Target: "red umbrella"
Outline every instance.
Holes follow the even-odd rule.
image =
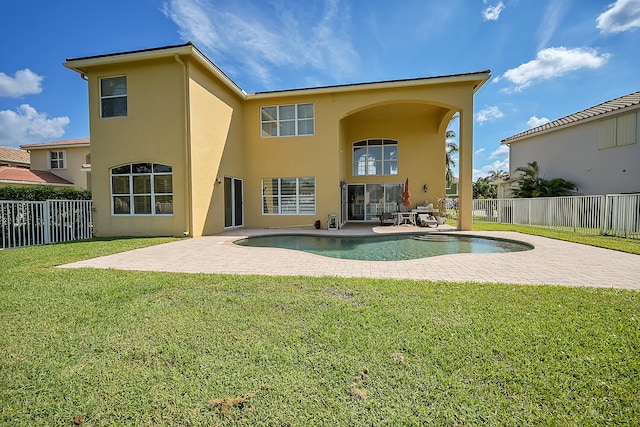
[[[405,186],[403,196],[403,202],[404,206],[408,207],[411,204],[409,199],[410,199],[409,181],[408,177],[405,182]]]

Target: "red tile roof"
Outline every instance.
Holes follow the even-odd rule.
[[[28,164],[30,163],[30,157],[29,153],[23,150],[7,147],[0,147],[0,161],[5,161],[21,163]]]
[[[66,185],[73,185],[73,183],[48,171],[33,170],[22,168],[0,166],[0,181],[17,183],[32,184],[43,184]]]

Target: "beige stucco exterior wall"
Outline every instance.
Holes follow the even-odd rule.
[[[409,177],[412,194],[412,207],[427,202],[437,204],[437,200],[445,195],[445,130],[451,116],[463,106],[472,105],[473,88],[457,85],[425,86],[406,87],[386,89],[358,90],[327,94],[323,93],[303,96],[261,96],[257,99],[247,101],[245,109],[246,168],[245,203],[248,227],[268,227],[309,225],[319,218],[325,227],[328,214],[341,212],[339,179],[344,179],[347,184],[364,183],[402,183]],[[316,214],[312,216],[261,215],[261,178],[316,177]],[[311,136],[300,136],[273,138],[260,138],[260,106],[295,104],[313,102],[315,109],[315,134]],[[353,176],[352,144],[360,139],[385,138],[398,140],[399,146],[398,176]],[[426,195],[422,190],[424,183],[429,186]]]
[[[63,178],[73,183],[75,189],[79,189],[83,190],[90,189],[90,180],[87,172],[81,170],[82,165],[87,163],[87,158],[90,152],[90,147],[87,145],[83,146],[72,146],[50,147],[39,149],[30,149],[31,170],[41,170],[50,171],[54,174]],[[50,169],[49,154],[52,151],[64,151],[66,156],[65,161],[65,168],[61,169]]]
[[[185,118],[184,75],[180,65],[171,57],[163,60],[142,61],[122,67],[116,66],[103,66],[92,69],[89,77],[90,125],[92,152],[92,189],[94,204],[95,235],[100,236],[172,235],[181,236],[190,227],[187,207],[190,202],[186,187],[187,165],[185,143]],[[173,169],[174,212],[173,216],[111,216],[110,169],[116,166],[139,162],[151,162],[171,165]],[[128,96],[128,115],[124,117],[100,118],[99,78],[126,75]]]
[[[312,225],[317,218],[325,223],[328,213],[340,211],[339,176],[339,121],[332,110],[333,102],[330,95],[266,98],[248,101],[245,106],[246,173],[245,188],[246,227],[270,227],[304,225]],[[316,215],[262,215],[262,189],[261,184],[263,178],[293,178],[297,177],[316,177]],[[261,138],[260,133],[260,106],[267,106],[306,103],[314,103],[315,113],[315,134],[307,136],[294,136]]]
[[[187,173],[191,177],[192,199],[192,236],[198,236],[210,234],[221,231],[224,227],[224,177],[242,178],[244,174],[244,128],[241,99],[195,62],[189,62],[189,126],[188,137],[190,141],[189,149],[190,169]]]
[[[537,161],[542,175],[548,179],[561,178],[574,182],[578,185],[580,193],[593,195],[640,192],[640,143],[601,150],[598,149],[598,126],[601,120],[593,120],[555,131],[532,136],[512,143],[510,149],[510,175],[515,176],[517,167],[524,166],[531,162]],[[636,136],[640,138],[640,118],[636,116]],[[615,116],[608,116],[605,120]],[[626,110],[623,114],[630,113]]]

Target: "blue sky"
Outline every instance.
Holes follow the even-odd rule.
[[[493,78],[475,95],[474,177],[484,176],[491,170],[508,170],[508,153],[499,141],[516,133],[640,89],[640,0],[407,0],[389,1],[367,0],[111,0],[107,2],[68,0],[4,1],[0,7],[0,145],[14,147],[21,144],[89,136],[87,85],[77,74],[61,66],[65,59],[193,42],[245,91],[250,92],[456,74],[491,69]]]

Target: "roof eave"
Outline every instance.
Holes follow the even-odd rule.
[[[260,99],[280,97],[329,94],[370,90],[381,90],[385,89],[398,88],[466,82],[476,82],[474,89],[474,94],[485,83],[490,79],[491,75],[489,70],[479,72],[444,76],[429,77],[412,79],[375,82],[359,83],[310,88],[306,88],[252,93],[247,94],[247,99]]]
[[[19,146],[23,150],[28,151],[40,149],[63,148],[87,147],[90,147],[90,143],[76,143],[74,144],[58,144],[60,145],[53,144],[33,145],[27,144]]]
[[[14,180],[6,179],[8,180],[0,179],[0,181],[4,184],[9,184],[32,185],[42,185],[53,186],[70,187],[74,187],[74,183],[57,183],[38,181],[28,181]]]
[[[246,92],[242,89],[218,67],[203,54],[199,49],[189,42],[183,45],[152,49],[96,56],[76,59],[68,58],[63,66],[84,76],[88,75],[88,69],[92,67],[137,61],[180,56],[191,56],[195,58],[203,65],[207,68],[227,86],[239,96],[243,98],[246,96]]]
[[[627,112],[631,109],[639,109],[640,106],[633,106],[626,108],[612,111],[595,116],[586,118],[576,121],[557,126],[550,127],[546,129],[534,130],[537,128],[533,128],[523,132],[522,135],[518,134],[501,140],[501,144],[506,145],[533,137],[546,134],[553,132],[567,129],[575,126],[605,119],[612,116],[621,114],[621,112]],[[542,125],[541,129],[546,125]]]

